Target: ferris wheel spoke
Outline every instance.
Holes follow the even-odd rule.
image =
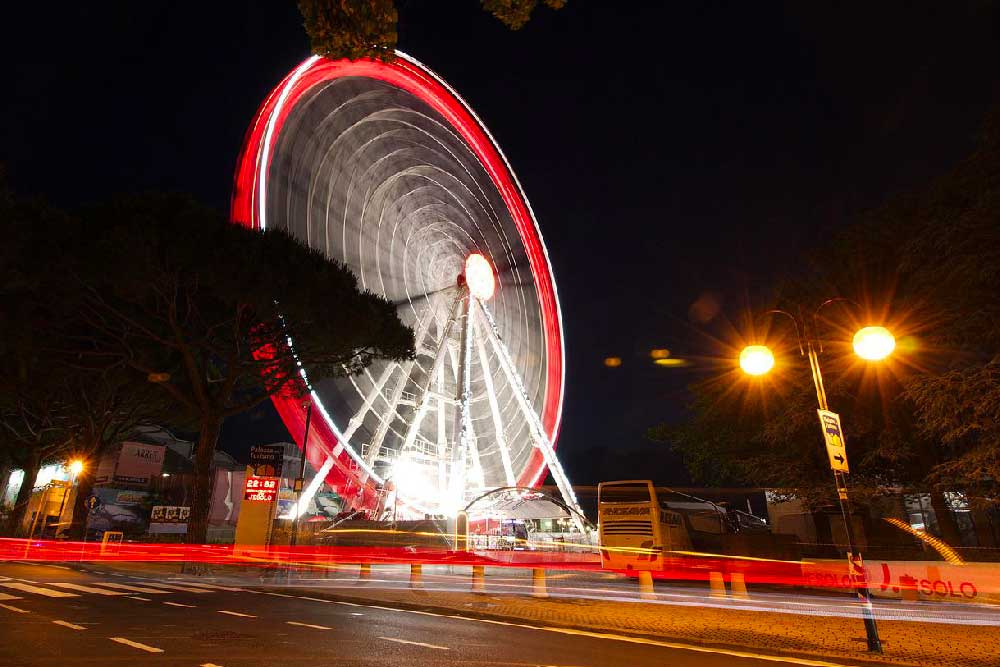
[[[412,448],[429,405],[431,396],[430,387],[436,375],[442,370],[446,355],[448,341],[455,323],[458,318],[465,297],[460,291],[454,301],[449,319],[442,333],[432,366],[419,389],[415,399],[415,409],[406,431],[403,444],[397,455],[398,456]]]
[[[343,433],[345,441],[349,442],[356,430],[363,422],[366,415],[382,392],[382,388],[396,366],[402,370],[390,397],[386,399],[389,409],[385,415],[379,415],[379,423],[365,458],[366,463],[370,468],[375,461],[390,427],[397,413],[397,409],[408,380],[415,365],[415,359],[400,364],[394,363],[383,372],[384,379],[380,378],[382,385],[374,388],[365,399],[361,409],[354,416]],[[422,315],[415,334],[415,345],[420,347],[427,336],[431,324],[435,319],[434,314],[437,309],[434,304],[435,300],[431,300],[428,310]]]
[[[483,375],[484,386],[490,407],[496,442],[499,450],[507,486],[516,486],[516,477],[513,470],[509,448],[504,431],[504,426],[500,411],[487,352],[483,339],[482,327],[477,318],[473,318],[476,333],[475,340]]]
[[[543,457],[566,504],[575,511],[571,514],[574,522],[583,533],[587,531],[582,519],[583,513],[575,494],[555,453],[540,418],[530,404],[527,394],[520,377],[501,338],[492,315],[484,303],[477,299],[473,299],[478,305],[478,311],[486,321],[488,337],[493,345],[508,380],[514,390],[515,398],[529,426],[535,446],[540,449]]]

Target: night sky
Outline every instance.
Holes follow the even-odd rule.
[[[528,27],[512,33],[469,0],[401,0],[400,48],[438,72],[470,103],[500,143],[531,200],[554,264],[565,321],[568,387],[559,452],[575,484],[632,476],[681,485],[687,477],[664,446],[644,441],[646,427],[684,416],[685,386],[706,370],[700,359],[714,353],[708,337],[733,321],[832,232],[893,193],[918,186],[969,151],[986,108],[1000,99],[1000,11],[989,1],[941,3],[600,2],[573,0],[559,13],[540,6]],[[122,192],[166,190],[186,191],[224,211],[228,206],[232,174],[244,131],[268,91],[309,52],[294,1],[246,3],[18,3],[16,11],[6,8],[0,38],[5,74],[0,109],[0,159],[15,190],[71,207]],[[288,438],[269,409],[227,425],[223,447],[236,454],[253,443]],[[651,364],[652,347],[696,362],[687,368],[662,368]],[[718,303],[718,315],[706,322],[692,322],[691,305]],[[617,369],[602,365],[608,355],[624,359]]]

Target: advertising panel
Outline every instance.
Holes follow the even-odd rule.
[[[187,531],[187,524],[190,513],[190,507],[186,506],[167,506],[157,505],[152,508],[150,516],[149,533],[174,534],[185,534]]]
[[[151,478],[161,474],[166,449],[165,445],[153,445],[131,442],[124,442],[122,447],[114,475],[114,481],[132,484],[148,484]]]
[[[250,465],[253,469],[255,476],[270,477],[281,477],[284,452],[284,446],[280,445],[253,445],[250,451]]]

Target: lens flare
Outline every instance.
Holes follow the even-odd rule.
[[[889,356],[896,347],[895,337],[883,326],[868,326],[858,330],[853,339],[853,347],[856,354],[863,359],[871,361],[879,361]]]
[[[752,345],[744,348],[741,353],[739,359],[740,366],[745,373],[754,376],[764,375],[772,369],[775,362],[774,357],[771,351],[767,346],[759,345]]]

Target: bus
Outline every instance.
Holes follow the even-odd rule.
[[[627,480],[600,483],[598,487],[598,530],[602,568],[626,570],[660,570],[665,568],[664,551],[691,550],[690,538],[684,526],[683,518],[679,512],[660,506],[655,487],[650,480]]]
[[[602,568],[629,570],[660,570],[665,568],[671,553],[682,555],[695,553],[731,556],[765,556],[786,558],[795,557],[787,547],[792,536],[773,535],[766,521],[747,512],[732,509],[724,505],[666,488],[657,489],[648,479],[602,482],[598,487],[598,509],[600,549]]]

